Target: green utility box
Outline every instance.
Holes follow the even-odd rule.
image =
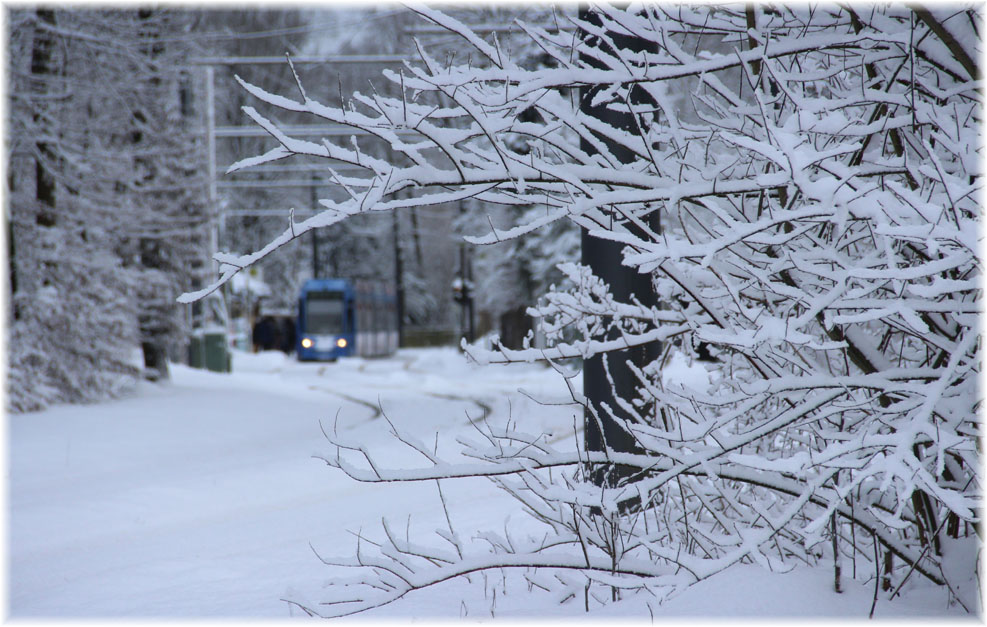
[[[204,368],[204,353],[203,338],[201,333],[193,333],[190,338],[190,342],[188,356],[188,363],[191,368]]]
[[[216,372],[231,372],[231,356],[227,348],[227,337],[225,333],[212,332],[208,332],[203,335],[204,353],[204,361],[206,369]]]
[[[227,338],[225,332],[207,332],[197,331],[192,334],[189,349],[189,366],[195,368],[203,368],[216,372],[231,372],[231,356],[227,348]]]

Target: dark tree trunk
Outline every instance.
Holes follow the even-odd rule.
[[[36,143],[37,154],[35,162],[36,199],[40,202],[36,221],[40,226],[51,227],[56,224],[55,210],[56,202],[56,185],[54,176],[50,169],[55,162],[55,155],[51,145],[46,141]],[[35,29],[31,60],[31,74],[35,77],[34,88],[39,94],[49,92],[48,78],[55,74],[53,54],[54,50],[54,40],[51,34],[45,31],[41,24],[55,25],[55,15],[53,10],[40,8],[35,11],[39,25]],[[41,111],[35,111],[33,118],[36,130],[43,135],[42,131],[47,124]]]
[[[169,328],[163,321],[168,316],[160,305],[145,302],[139,303],[141,342],[145,368],[144,377],[150,380],[168,379],[170,375],[168,365],[168,342]],[[155,10],[143,8],[136,13],[141,23],[138,34],[145,40],[139,48],[139,53],[151,59],[161,55],[162,49],[157,32],[152,21],[155,17]],[[153,238],[142,238],[139,243],[141,267],[148,269],[168,270],[168,260],[160,240]],[[145,135],[141,130],[148,120],[139,103],[132,111],[132,128],[130,138],[135,147],[145,141]],[[147,83],[153,87],[160,84],[160,77],[152,76]],[[144,165],[140,157],[135,159],[135,168]],[[146,171],[153,172],[153,168],[147,167]]]
[[[629,364],[642,367],[659,357],[661,345],[655,342],[647,345],[595,356],[583,361],[583,390],[588,406],[584,414],[585,449],[590,452],[605,451],[643,453],[642,449],[621,424],[632,416],[617,404],[618,397],[629,403],[636,395],[635,387],[636,379]],[[584,228],[581,240],[581,262],[609,285],[612,296],[619,302],[630,303],[634,298],[646,307],[658,304],[650,275],[639,273],[622,265],[622,244],[593,237]],[[591,103],[597,93],[610,86],[594,86],[580,90],[580,111],[631,133],[638,133],[633,114],[607,110],[605,102],[593,107]],[[593,481],[598,485],[614,486],[632,479],[632,470],[617,464],[597,465],[591,472]],[[652,49],[654,45],[637,38],[610,33],[615,44],[625,50],[639,51]],[[601,136],[611,153],[622,162],[631,162],[634,158],[630,151]],[[600,26],[601,22],[598,14],[587,8],[580,8],[579,18]],[[583,41],[595,46],[608,45],[583,32]],[[595,153],[593,146],[584,139],[580,147],[589,154]],[[645,94],[631,92],[631,102],[641,101]],[[657,231],[657,217],[649,227]],[[593,65],[593,60],[584,55],[581,59]],[[611,219],[616,220],[620,217],[614,214]]]
[[[15,239],[14,235],[13,222],[9,214],[7,217],[7,247],[9,278],[9,301],[11,304],[11,314],[14,320],[20,319],[20,311],[12,296],[17,292],[17,276],[15,250]]]

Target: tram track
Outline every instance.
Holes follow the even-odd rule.
[[[477,427],[490,420],[494,416],[496,402],[492,399],[477,396],[416,388],[411,384],[385,385],[368,386],[367,391],[380,393],[417,394],[421,396],[448,402],[473,405],[464,409],[467,420],[460,424]],[[366,424],[381,418],[385,413],[379,396],[376,403],[339,391],[328,385],[308,385],[309,389],[331,395],[345,401],[364,408],[370,412],[369,416],[361,420],[356,424]],[[401,365],[395,364],[393,369],[424,377],[442,377],[441,373],[433,372],[416,367],[419,359],[414,356],[404,355],[395,358]],[[583,430],[582,421],[577,421],[571,428],[544,434],[541,439],[544,444],[553,445],[572,438],[578,439]],[[374,368],[382,363],[373,359],[359,364],[354,370],[369,379],[375,375]],[[316,371],[320,377],[329,377],[332,366],[324,365]],[[406,402],[415,403],[410,399],[402,399]],[[478,410],[479,416],[473,414]],[[386,405],[397,399],[392,399]]]
[[[474,397],[447,393],[433,392],[426,390],[418,390],[422,395],[440,400],[457,402],[470,403],[480,410],[480,417],[474,418],[467,411],[467,424],[475,424],[487,421],[494,412],[492,405],[487,401]],[[308,385],[310,390],[326,393],[337,397],[349,402],[369,409],[372,413],[368,421],[379,419],[383,414],[381,406],[357,397],[326,387],[315,385]],[[401,363],[401,369],[410,373],[426,376],[432,373],[412,367],[418,359],[412,356],[399,357]],[[357,367],[357,371],[361,373],[367,373],[367,368],[373,365],[373,361],[366,361]],[[329,366],[324,365],[317,370],[317,375],[321,377],[326,376]],[[386,389],[396,391],[416,391],[409,388],[395,387]]]
[[[422,395],[441,400],[470,403],[479,408],[481,412],[480,418],[474,418],[467,414],[468,422],[476,423],[486,421],[493,412],[492,406],[482,400],[470,397],[426,391],[422,391]],[[380,405],[331,389],[314,385],[308,385],[309,390],[325,393],[342,399],[346,401],[366,408],[373,413],[366,421],[374,421],[383,415]]]
[[[379,392],[393,392],[418,393],[426,397],[453,402],[469,403],[480,411],[479,417],[474,417],[470,410],[466,410],[467,419],[463,424],[476,426],[488,421],[495,414],[494,401],[489,398],[445,392],[436,392],[404,386],[383,386],[375,389]],[[379,403],[375,403],[326,387],[311,385],[310,389],[326,393],[363,407],[372,412],[367,422],[380,418],[384,413]],[[423,376],[442,376],[415,366],[419,359],[412,355],[394,356],[395,361],[400,361],[400,369],[409,373]],[[546,443],[553,444],[569,438],[578,437],[583,431],[583,424],[577,424],[572,431],[568,429],[554,434],[546,439]],[[370,376],[374,375],[372,369],[379,362],[375,360],[367,360],[357,366],[356,371]],[[330,366],[324,365],[317,370],[319,376],[326,376]]]
[[[348,402],[364,407],[372,411],[373,415],[366,421],[372,421],[382,416],[382,411],[379,405],[376,405],[368,401],[333,390],[327,388],[314,385],[307,386],[311,390],[328,394],[341,398]]]
[[[482,415],[477,419],[471,418],[467,412],[468,420],[466,424],[480,422],[484,422],[493,414],[493,409],[490,405],[483,401],[475,398],[448,394],[446,393],[437,393],[424,391],[423,394],[435,398],[452,401],[467,402],[471,403],[480,408]]]

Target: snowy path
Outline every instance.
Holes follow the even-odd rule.
[[[320,420],[328,429],[338,412],[338,427],[360,435],[391,459],[413,461],[386,434],[386,423],[378,417],[380,405],[397,425],[430,434],[442,426],[443,441],[460,428],[492,411],[506,414],[508,394],[514,409],[531,402],[517,393],[518,386],[564,401],[565,387],[555,374],[535,366],[477,372],[454,351],[407,351],[390,360],[346,360],[332,364],[299,364],[273,354],[237,355],[236,374],[225,376],[175,367],[172,384],[144,387],[138,397],[89,407],[64,407],[9,418],[10,505],[9,608],[12,617],[43,616],[288,616],[289,606],[280,600],[288,589],[309,587],[327,576],[308,544],[322,553],[341,554],[350,552],[355,541],[348,531],[378,526],[381,515],[408,512],[425,528],[434,528],[440,521],[434,485],[358,485],[311,455],[329,452],[321,433]],[[484,481],[467,489],[451,488],[450,500],[469,500],[470,490],[490,490]]]
[[[394,467],[419,465],[421,461],[389,437],[380,407],[397,426],[429,440],[438,430],[440,453],[455,435],[473,430],[470,420],[520,420],[528,432],[549,432],[556,441],[572,438],[574,407],[562,405],[538,406],[529,397],[560,404],[569,398],[565,384],[555,372],[536,366],[474,368],[454,350],[403,351],[392,360],[344,360],[334,364],[299,364],[274,353],[236,356],[232,376],[174,367],[172,383],[143,386],[135,398],[89,406],[64,406],[33,414],[8,417],[9,615],[14,618],[191,617],[286,618],[292,612],[284,597],[316,600],[329,572],[315,555],[352,555],[357,531],[376,533],[385,515],[403,526],[409,513],[411,534],[446,527],[434,484],[368,485],[355,483],[311,456],[330,452],[320,430],[333,427],[362,441]],[[826,565],[781,575],[750,566],[737,567],[658,606],[648,607],[646,594],[596,611],[595,617],[654,618],[709,616],[839,616],[867,618],[873,591],[864,574],[841,595],[833,593]],[[366,614],[368,618],[582,617],[581,603],[559,605],[511,580],[496,584],[503,594],[490,598],[483,584],[470,586],[458,578]],[[507,517],[524,520],[515,504],[482,480],[445,482],[442,487],[456,529],[501,529]],[[878,603],[877,617],[961,615],[957,608],[946,609],[942,590],[919,590],[904,600]]]

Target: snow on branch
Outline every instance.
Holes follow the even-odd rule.
[[[486,444],[466,447],[470,462],[434,460],[418,470],[385,468],[358,444],[336,441],[325,461],[364,482],[487,477],[515,497],[554,540],[521,548],[488,535],[455,545],[462,558],[386,540],[375,562],[362,551],[356,564],[366,596],[338,587],[341,612],[359,611],[466,572],[498,567],[582,570],[581,586],[673,591],[743,560],[781,568],[818,561],[824,535],[837,547],[849,537],[895,556],[883,578],[914,571],[953,590],[946,546],[979,525],[982,339],[977,327],[982,303],[982,83],[970,60],[981,39],[968,14],[895,4],[859,14],[851,7],[735,6],[649,7],[595,7],[596,21],[565,17],[568,33],[527,27],[531,45],[509,48],[481,38],[463,22],[422,6],[414,11],[457,34],[479,54],[441,64],[419,45],[421,61],[385,75],[399,95],[354,95],[352,108],[332,108],[304,95],[301,103],[243,84],[262,104],[361,130],[368,143],[328,138],[319,143],[296,139],[254,109],[247,111],[271,136],[274,148],[236,163],[235,170],[302,154],[359,166],[369,177],[343,180],[351,198],[296,226],[253,255],[218,255],[223,274],[215,285],[180,299],[189,303],[299,234],[359,214],[474,199],[475,206],[538,207],[526,220],[469,239],[479,245],[529,236],[564,222],[623,247],[623,266],[650,279],[660,307],[613,298],[609,286],[580,265],[562,265],[563,280],[528,309],[547,339],[547,346],[463,346],[477,362],[561,361],[660,343],[659,358],[635,369],[634,389],[614,401],[632,417],[621,423],[641,453],[559,453],[535,437],[485,435]],[[588,477],[607,464],[638,470],[618,488],[596,486]],[[572,572],[548,582],[533,570],[524,575],[561,598],[573,598]],[[592,90],[586,104],[618,114],[627,124],[608,123],[579,103]],[[634,52],[619,44],[634,37],[648,43]],[[692,375],[679,381],[683,362]]]

